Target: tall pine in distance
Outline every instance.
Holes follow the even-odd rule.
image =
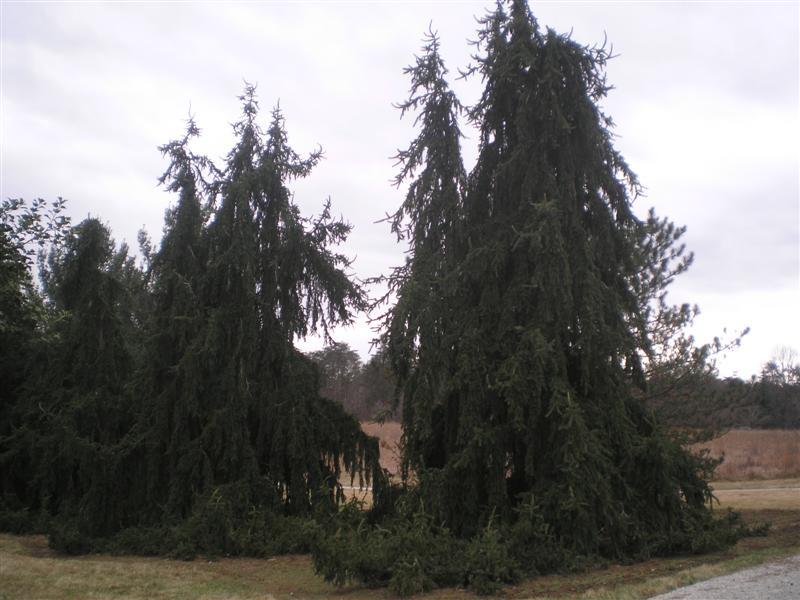
[[[526,528],[533,537],[523,545],[542,569],[563,551],[617,557],[669,552],[690,547],[695,534],[711,525],[706,463],[690,455],[657,426],[637,396],[644,383],[642,358],[652,350],[643,327],[637,276],[648,259],[646,225],[635,217],[631,204],[640,192],[638,180],[612,143],[612,122],[597,106],[609,90],[603,71],[610,54],[602,47],[585,47],[552,30],[542,30],[523,0],[503,2],[481,21],[476,62],[469,72],[484,82],[483,94],[467,115],[479,132],[479,155],[461,193],[456,145],[442,141],[458,139],[456,119],[442,116],[459,105],[453,97],[443,103],[443,68],[432,70],[429,65],[440,64],[438,44],[430,41],[412,69],[412,102],[400,108],[419,107],[420,135],[402,155],[401,178],[414,176],[393,228],[409,235],[409,257],[405,267],[395,271],[397,303],[387,316],[384,338],[403,395],[405,463],[415,474],[426,511],[456,534],[471,537],[493,520]],[[428,94],[416,96],[421,81]]]

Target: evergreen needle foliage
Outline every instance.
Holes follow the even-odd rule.
[[[50,532],[52,547],[69,552],[108,549],[191,557],[197,552],[259,555],[307,548],[306,519],[328,513],[344,501],[341,479],[371,484],[380,506],[383,479],[377,441],[363,433],[358,422],[338,404],[319,395],[318,371],[293,345],[296,338],[348,323],[365,305],[363,290],[349,276],[350,259],[330,249],[346,240],[351,226],[331,216],[330,201],[316,219],[304,218],[292,200],[290,181],[307,176],[321,157],[321,150],[301,158],[288,144],[282,112],[276,108],[266,132],[259,127],[255,89],[248,85],[241,97],[243,114],[233,128],[238,139],[222,170],[190,150],[191,140],[201,132],[190,118],[185,136],[160,148],[170,164],[159,182],[177,195],[177,204],[167,212],[161,247],[153,253],[143,237],[143,251],[150,266],[145,274],[127,255],[126,246],[116,250],[107,227],[92,218],[71,229],[65,243],[55,245],[42,266],[49,317],[36,320],[24,256],[11,216],[21,213],[20,206],[5,206],[2,233],[3,268],[15,278],[3,293],[3,336],[25,336],[32,341],[25,376],[11,381],[15,390],[0,437],[3,524],[14,529],[43,527]]]
[[[407,197],[391,220],[393,230],[408,241],[408,260],[388,277],[389,295],[397,301],[383,316],[383,341],[402,395],[405,475],[420,509],[437,527],[418,534],[434,545],[442,535],[471,540],[463,561],[474,566],[460,581],[486,593],[523,572],[534,573],[579,563],[579,557],[633,558],[722,547],[736,539],[735,527],[711,517],[709,478],[714,462],[692,455],[657,424],[642,402],[648,369],[658,365],[660,347],[676,341],[681,359],[692,349],[674,338],[693,313],[665,305],[663,290],[692,261],[676,243],[683,231],[664,220],[639,221],[631,210],[641,186],[613,143],[612,122],[598,107],[610,88],[603,72],[610,53],[603,47],[585,47],[554,31],[541,29],[523,0],[503,2],[481,21],[474,66],[466,73],[483,79],[483,95],[465,114],[479,132],[479,154],[474,168],[465,176],[460,156],[458,117],[463,110],[448,85],[436,35],[429,34],[422,54],[410,68],[411,96],[399,109],[417,111],[418,136],[399,156],[398,185],[409,180]],[[391,554],[382,568],[393,578],[406,572],[413,592],[431,586],[430,573],[418,555]],[[324,568],[330,555],[318,548],[317,565],[333,580],[343,572]],[[352,543],[344,539],[336,559],[345,564]],[[348,565],[350,576],[359,577],[358,569]],[[705,353],[693,357],[702,366]]]
[[[685,331],[697,309],[667,304],[666,288],[692,261],[680,243],[684,230],[652,214],[643,222],[631,210],[641,186],[613,143],[612,122],[598,107],[609,90],[603,72],[610,53],[539,27],[524,0],[509,0],[481,20],[474,66],[464,75],[480,77],[485,88],[476,105],[464,108],[448,85],[438,37],[431,31],[409,74],[412,88],[400,111],[417,113],[418,136],[398,156],[397,186],[408,185],[405,200],[389,219],[393,233],[408,244],[407,261],[388,275],[380,354],[363,369],[345,346],[306,357],[293,345],[298,337],[329,332],[366,307],[365,293],[350,275],[351,260],[334,249],[347,241],[350,225],[331,216],[330,201],[317,218],[305,218],[293,202],[290,184],[309,175],[322,156],[321,149],[302,157],[290,147],[279,107],[262,130],[254,87],[246,85],[234,145],[221,168],[190,150],[199,129],[191,118],[184,136],[160,148],[170,163],[159,182],[175,195],[159,249],[140,239],[147,268],[142,269],[97,218],[72,227],[61,215],[64,203],[5,201],[0,213],[0,528],[15,531],[47,530],[52,547],[65,552],[124,551],[192,558],[196,553],[261,555],[312,550],[317,571],[337,585],[353,579],[408,595],[444,585],[466,585],[483,594],[528,575],[583,566],[589,560],[625,560],[726,547],[747,532],[734,515],[715,520],[708,481],[716,462],[691,453],[655,420],[643,403],[712,374],[708,359],[723,343],[697,347]],[[395,382],[403,427],[403,485],[390,486],[378,462],[378,444],[339,403],[320,395],[320,382],[344,396],[357,380],[380,390]],[[479,157],[469,174],[462,163],[459,118],[467,118],[479,133]],[[345,502],[341,480],[372,485],[374,510]],[[788,394],[798,372],[773,363],[763,382]],[[32,260],[38,249],[41,287],[33,284]],[[360,393],[363,410],[381,404],[372,395]]]

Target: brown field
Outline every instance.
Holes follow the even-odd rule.
[[[758,430],[734,429],[715,439],[695,445],[695,448],[709,448],[714,457],[724,456],[725,460],[717,469],[716,479],[738,481],[756,479],[780,479],[800,477],[800,430]]]
[[[696,445],[696,448],[709,448],[713,456],[718,457],[724,454],[725,460],[717,470],[716,479],[737,481],[753,479],[780,479],[800,477],[800,430],[756,430],[734,429],[715,439]],[[384,423],[362,422],[363,431],[380,439],[382,466],[395,476],[399,473],[399,445],[402,433],[401,424],[393,422]]]
[[[402,434],[402,429],[400,423],[394,422],[379,423],[373,422],[361,422],[362,428],[367,434],[378,437],[380,441],[381,456],[380,461],[383,468],[388,470],[393,475],[398,475],[400,470],[400,442]]]
[[[793,510],[800,511],[800,478],[793,479],[767,480],[733,481],[721,481],[713,482],[714,493],[722,507],[729,507],[739,510]]]

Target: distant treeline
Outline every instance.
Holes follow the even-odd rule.
[[[345,343],[335,343],[309,355],[320,370],[320,391],[321,395],[340,403],[346,411],[361,421],[369,421],[381,419],[395,421],[400,419],[401,409],[395,400],[396,395],[394,382],[383,352],[376,353],[364,364],[358,354]]]
[[[800,382],[782,381],[763,375],[747,381],[736,378],[720,378],[709,376],[693,385],[691,389],[673,393],[665,393],[649,399],[648,403],[663,423],[676,427],[707,428],[715,429],[734,428],[789,429],[800,428]]]
[[[653,386],[658,392],[647,398],[647,404],[653,409],[660,421],[670,426],[711,429],[740,428],[767,429],[800,429],[800,378],[793,372],[798,369],[797,365],[780,368],[774,360],[766,364],[760,376],[746,381],[735,377],[721,378],[711,373],[696,377],[685,385],[667,386]],[[379,351],[363,364],[358,354],[347,343],[335,343],[308,355],[319,368],[321,395],[337,402],[349,413],[362,421],[379,420],[402,421],[402,408],[396,400],[395,384],[384,353]]]

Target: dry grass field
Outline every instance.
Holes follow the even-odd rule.
[[[780,479],[800,477],[800,430],[756,430],[734,429],[715,439],[695,446],[709,448],[714,457],[724,456],[725,461],[717,468],[716,479],[737,481],[755,479]]]
[[[393,475],[399,475],[400,453],[400,443],[402,435],[402,429],[400,423],[394,422],[379,423],[373,422],[362,422],[361,425],[363,430],[368,434],[379,438],[380,442],[381,457],[380,461],[383,468],[388,470]]]
[[[736,481],[754,479],[772,479],[800,477],[800,430],[756,430],[734,429],[715,439],[696,445],[696,448],[709,448],[713,456],[718,457],[724,454],[725,460],[717,471],[717,479]],[[399,447],[402,431],[399,423],[389,422],[383,424],[363,421],[362,426],[365,432],[380,439],[382,465],[393,474],[399,473]]]
[[[722,508],[729,507],[739,510],[795,510],[800,511],[800,478],[793,479],[763,480],[739,481],[718,481],[713,483],[714,493]]]

